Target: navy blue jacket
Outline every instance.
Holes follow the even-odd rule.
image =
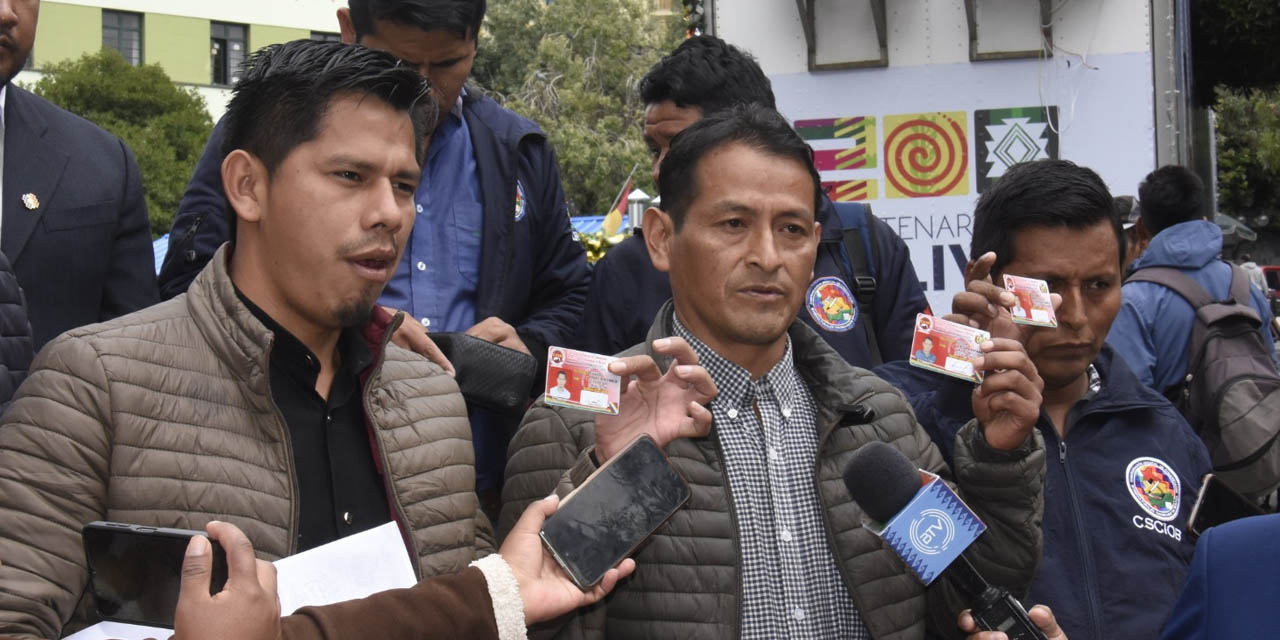
[[[127,145],[99,127],[9,83],[6,90],[2,216],[0,249],[8,258],[25,293],[35,349],[67,330],[106,320],[144,308],[158,301],[149,221],[138,167]]]
[[[548,344],[567,345],[579,320],[591,275],[582,246],[576,241],[564,201],[557,161],[544,133],[534,123],[511,112],[475,90],[463,99],[463,114],[470,129],[478,172],[484,216],[476,310],[477,321],[495,315],[513,326],[533,355],[544,360]],[[223,242],[229,240],[229,205],[224,195],[220,171],[222,131],[220,122],[208,143],[180,204],[170,235],[170,246],[160,273],[161,294],[166,298],[182,293]],[[526,214],[516,222],[516,180],[524,187]]]
[[[607,354],[618,353],[644,340],[658,310],[671,296],[669,277],[652,266],[642,235],[638,233],[611,249],[595,266],[580,330],[576,342],[578,349]],[[865,329],[869,321],[874,327],[883,362],[907,358],[913,337],[915,315],[927,308],[927,301],[904,242],[887,224],[875,217],[879,262],[875,266],[877,291],[870,310],[860,308],[851,327],[830,329],[816,319],[817,312],[808,299],[798,315],[815,330],[851,365],[867,368],[874,366]],[[830,201],[826,199],[816,218],[824,227],[814,270],[816,281],[833,276],[844,282],[847,295],[855,289],[847,283],[846,262],[841,256],[843,249],[843,229]]]
[[[0,407],[6,406],[19,386],[25,378],[33,359],[32,338],[22,291],[6,257],[0,252]]]
[[[1280,616],[1276,615],[1275,608],[1280,599],[1280,540],[1280,515],[1273,514],[1242,519],[1208,529],[1198,542],[1186,584],[1161,637],[1166,640],[1215,640],[1223,638],[1280,638]]]
[[[1100,392],[1071,409],[1063,440],[1043,412],[1037,424],[1049,452],[1045,487],[1044,556],[1026,602],[1049,604],[1068,637],[1074,640],[1156,638],[1175,602],[1193,552],[1193,541],[1186,525],[1204,475],[1211,470],[1206,449],[1179,413],[1164,397],[1147,387],[1109,347],[1104,347],[1093,363],[1103,383]],[[972,385],[895,361],[875,371],[906,392],[920,421],[951,464],[956,432],[973,416],[971,401]],[[1134,477],[1156,479],[1155,471],[1174,476],[1165,480],[1170,491],[1147,491],[1130,485]],[[1173,498],[1158,507],[1142,499],[1147,495],[1159,502],[1161,495]],[[1149,457],[1159,464],[1142,462]]]

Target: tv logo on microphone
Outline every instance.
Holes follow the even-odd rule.
[[[946,512],[936,509],[925,509],[919,517],[911,521],[910,538],[913,547],[922,553],[928,555],[935,555],[945,551],[955,538],[955,524]]]
[[[959,498],[943,480],[933,474],[921,470],[922,488],[909,503],[885,524],[874,523],[869,527],[888,543],[925,585],[929,584],[971,544],[987,527]]]

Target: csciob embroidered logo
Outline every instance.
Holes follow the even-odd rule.
[[[1169,465],[1161,460],[1151,457],[1139,457],[1130,462],[1125,473],[1127,487],[1132,497],[1146,513],[1161,521],[1172,521],[1179,512],[1181,491],[1179,478]]]
[[[514,206],[514,220],[519,221],[527,214],[527,204],[525,192],[521,182],[517,179]]]
[[[811,316],[818,325],[832,332],[844,332],[852,328],[857,321],[858,309],[856,302],[846,283],[837,277],[827,276],[813,280],[807,294],[807,307]]]

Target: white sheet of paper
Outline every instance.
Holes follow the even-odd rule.
[[[414,586],[416,580],[406,547],[396,523],[389,522],[383,525],[277,561],[277,581],[282,615],[288,615],[304,606],[318,606],[365,597],[380,591]]]
[[[166,640],[174,634],[172,630],[112,622],[103,622],[66,637],[64,640],[145,640],[152,638],[159,640]]]
[[[413,586],[416,582],[409,556],[398,527],[393,521],[383,525],[277,561],[277,583],[282,615],[288,615],[305,606],[318,606],[366,597],[380,591]],[[69,636],[64,640],[167,640],[172,634],[171,630],[110,622],[103,622]]]

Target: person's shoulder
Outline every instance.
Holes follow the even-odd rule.
[[[50,102],[44,98],[10,83],[6,91],[7,109],[12,110],[14,102],[28,120],[27,126],[47,127],[43,139],[47,141],[51,138],[58,143],[83,152],[86,147],[94,148],[97,152],[117,153],[121,143],[120,139],[93,122],[86,119]],[[99,157],[96,161],[104,159]]]
[[[498,140],[511,144],[518,143],[530,135],[542,140],[546,138],[545,134],[536,123],[502,106],[481,91],[469,87],[468,94],[463,99],[463,112],[470,126],[481,124],[488,128]]]

